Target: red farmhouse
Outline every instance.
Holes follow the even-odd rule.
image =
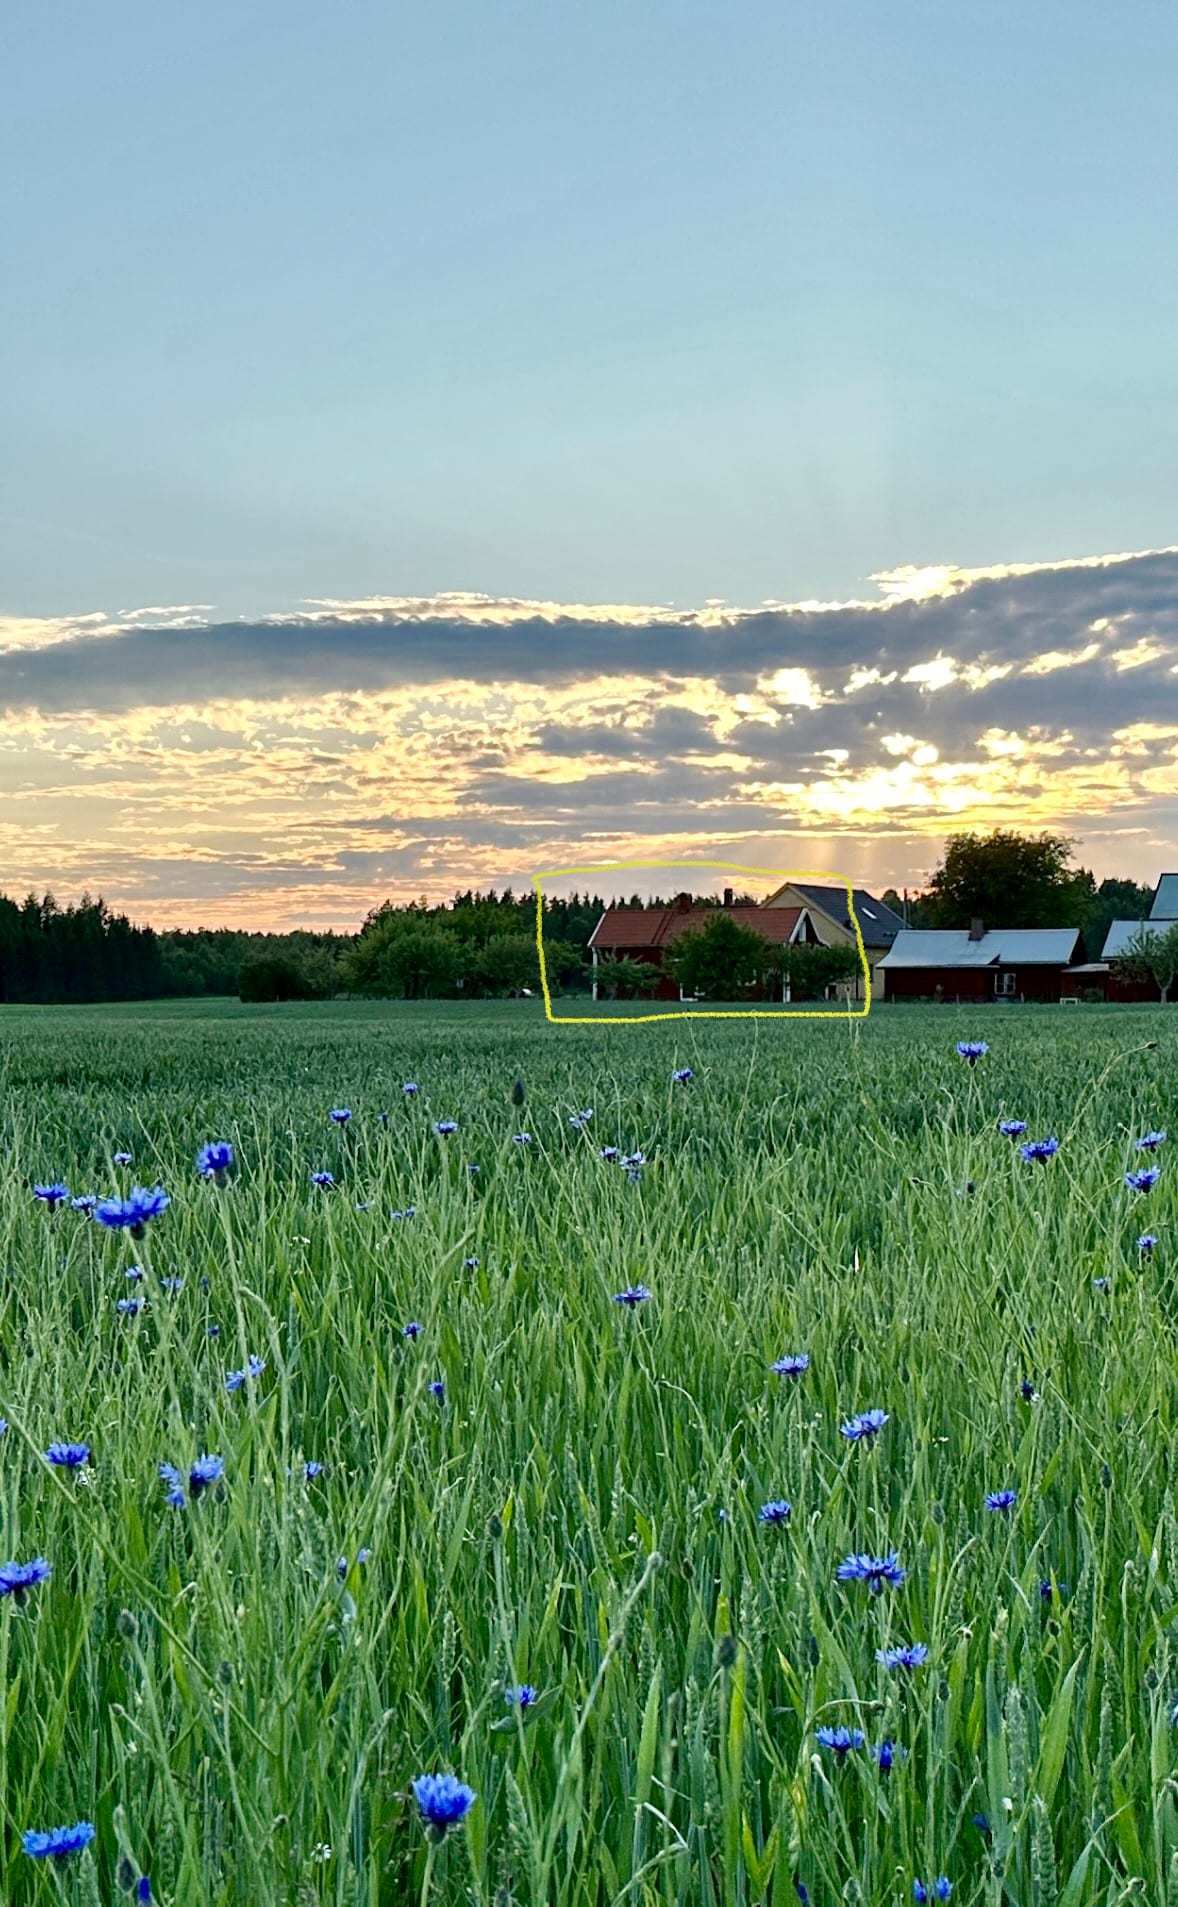
[[[609,907],[591,934],[589,943],[595,974],[599,956],[636,960],[662,969],[666,950],[685,934],[703,929],[720,911],[715,907],[695,904],[689,894],[680,894],[672,907]],[[733,905],[730,890],[725,890],[723,911],[739,925],[754,932],[770,945],[818,944],[818,937],[807,910],[802,907],[765,907],[757,904]],[[683,994],[668,973],[660,977],[654,996],[658,1000],[679,1000]],[[597,982],[594,976],[593,995],[597,999]],[[759,993],[751,992],[748,997],[761,997]]]
[[[1066,989],[1065,975],[1085,958],[1078,928],[984,930],[980,920],[969,930],[906,930],[899,933],[878,967],[886,974],[886,998],[978,1002],[990,1000],[1058,1002]]]

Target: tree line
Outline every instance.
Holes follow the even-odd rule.
[[[0,1003],[60,1003],[235,995],[247,1000],[324,999],[346,994],[409,998],[488,998],[539,989],[534,896],[509,889],[461,890],[446,904],[432,904],[423,896],[404,905],[387,900],[370,912],[356,934],[325,932],[250,933],[232,929],[158,930],[136,924],[89,895],[62,907],[50,893],[17,901],[0,894]],[[882,897],[914,927],[966,927],[977,917],[988,927],[1079,926],[1089,958],[1099,958],[1111,920],[1146,918],[1153,889],[1122,878],[1097,882],[1091,871],[1071,865],[1075,843],[1065,836],[991,833],[952,835],[926,889],[906,900],[890,889]],[[589,988],[589,938],[607,902],[586,892],[543,899],[544,950],[549,983],[561,990]],[[602,962],[598,978],[607,993],[655,984],[633,962]],[[794,990],[832,982],[804,950],[791,950]],[[671,906],[675,896],[650,900],[636,894],[619,906]],[[716,896],[700,896],[697,903],[721,909]],[[765,980],[783,978],[780,957]],[[706,990],[718,983],[709,971],[699,982]],[[741,961],[748,967],[753,951],[742,943]]]

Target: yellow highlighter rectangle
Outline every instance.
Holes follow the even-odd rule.
[[[605,1026],[685,1019],[814,1018],[845,1020],[867,1017],[871,1006],[871,974],[859,921],[854,907],[852,882],[832,873],[802,872],[782,873],[730,863],[702,862],[655,862],[610,863],[550,871],[533,877],[532,883],[536,893],[536,942],[546,1018],[550,1023]],[[702,869],[749,874],[761,880],[771,879],[779,882],[802,881],[834,884],[846,889],[849,920],[853,928],[864,981],[864,1001],[861,1008],[795,1008],[784,1005],[778,1008],[688,1009],[677,1011],[607,1016],[555,1015],[552,1010],[543,938],[544,883],[564,878],[620,871],[649,871],[668,868],[686,870]]]

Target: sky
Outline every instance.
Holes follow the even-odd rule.
[[[829,869],[874,886],[919,886],[958,826],[1053,827],[1078,836],[1083,864],[1148,880],[1178,860],[1178,259],[1167,237],[1178,192],[1178,9],[1156,0],[927,0],[431,0],[431,5],[204,2],[199,8],[61,3],[7,10],[0,43],[0,891],[94,892],[156,924],[356,925],[375,901],[622,859],[729,859],[768,870]]]

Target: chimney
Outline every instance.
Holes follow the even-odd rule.
[[[727,886],[723,891],[723,906],[730,909],[733,905],[733,889]]]
[[[692,903],[692,896],[686,892],[680,892],[676,898],[676,911],[680,913],[686,913],[691,911]]]
[[[980,941],[984,936],[984,926],[981,918],[975,917],[971,919],[968,939],[972,942]]]

